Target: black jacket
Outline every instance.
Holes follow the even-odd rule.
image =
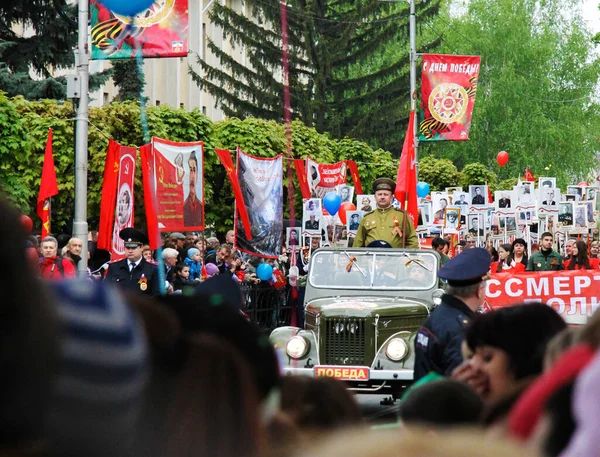
[[[432,313],[423,325],[419,329],[415,341],[415,354],[414,377],[415,381],[433,371],[443,375],[450,375],[453,369],[457,367],[462,361],[461,345],[464,339],[464,330],[476,314],[463,302],[455,296],[444,294],[442,298],[442,302]]]
[[[159,283],[157,266],[150,264],[143,257],[140,262],[130,273],[127,258],[109,265],[105,281],[110,281],[118,284],[122,287],[128,290],[141,292],[150,295],[159,295]]]

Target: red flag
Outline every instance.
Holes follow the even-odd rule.
[[[305,163],[304,159],[294,159],[294,163],[301,193],[303,198],[310,198],[311,194],[307,179]]]
[[[149,245],[152,250],[158,249],[161,244],[160,231],[158,225],[158,218],[156,192],[156,188],[154,174],[154,150],[151,144],[147,144],[140,147],[140,152],[142,171],[144,194],[144,201],[148,230]]]
[[[215,149],[215,152],[225,168],[231,183],[235,198],[237,211],[239,212],[247,239],[252,240],[251,228],[248,214],[243,195],[231,156],[230,151],[229,150]]]
[[[117,189],[117,183],[118,163],[117,158],[121,145],[110,138],[106,156],[101,197],[100,216],[97,245],[98,248],[106,250],[110,252],[111,246]]]
[[[411,109],[407,132],[404,142],[398,170],[396,182],[395,197],[400,203],[403,209],[405,209],[411,218],[415,227],[418,225],[418,205],[416,188],[416,184],[415,150],[414,146],[415,136],[414,130],[415,118],[415,111]]]
[[[524,176],[525,181],[530,182],[535,182],[535,178],[531,172],[529,168],[526,168]]]
[[[361,195],[363,194],[363,190],[361,184],[360,178],[356,162],[354,161],[346,160],[347,163],[351,173],[351,175],[355,189],[355,195]]]
[[[45,152],[39,192],[37,202],[37,213],[42,221],[42,239],[49,235],[50,231],[50,197],[58,194],[58,190],[52,148],[52,142],[53,134],[52,129],[49,129]]]
[[[491,190],[489,186],[486,181],[486,185],[488,194],[488,203],[490,203],[490,204],[494,202],[493,196],[491,192]]]

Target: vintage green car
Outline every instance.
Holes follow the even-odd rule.
[[[433,251],[406,249],[371,249],[367,248],[342,250],[326,248],[315,251],[311,258],[305,297],[305,328],[289,327],[278,328],[271,333],[270,340],[280,353],[284,373],[313,376],[331,376],[348,382],[350,388],[357,391],[397,395],[413,378],[414,354],[414,339],[418,329],[439,301],[443,292],[438,286],[439,255]]]

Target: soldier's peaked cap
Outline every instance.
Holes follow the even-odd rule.
[[[125,247],[135,247],[138,245],[148,244],[149,242],[147,235],[143,232],[137,229],[133,228],[125,228],[119,232],[119,236],[125,243]]]
[[[457,287],[467,286],[476,284],[482,281],[489,271],[491,262],[491,258],[488,252],[482,248],[471,248],[454,257],[445,264],[439,271],[438,277],[447,280],[449,285]]]
[[[367,245],[367,247],[372,248],[392,248],[392,246],[387,241],[383,240],[374,240]]]
[[[392,179],[386,178],[377,178],[373,183],[373,193],[374,193],[381,190],[385,190],[389,191],[393,193],[395,190],[396,185],[394,181]]]

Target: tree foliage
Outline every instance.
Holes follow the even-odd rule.
[[[455,165],[449,159],[437,159],[433,156],[425,156],[419,163],[419,180],[428,183],[432,191],[442,191],[447,187],[452,187],[457,185],[461,179],[461,175]]]
[[[63,100],[66,96],[66,79],[62,77],[55,78],[52,73],[57,69],[70,68],[74,66],[74,49],[78,40],[77,23],[72,19],[77,17],[77,2],[68,5],[65,0],[12,0],[0,3],[0,88],[11,96],[22,95],[28,99],[40,99],[47,98]],[[90,76],[90,89],[95,90],[110,77],[111,70]],[[20,32],[20,30],[31,28],[33,34]],[[38,76],[35,80],[30,75],[30,70]]]
[[[442,37],[441,52],[451,54],[481,55],[482,61],[469,142],[457,142],[421,143],[423,152],[450,159],[460,168],[469,162],[476,161],[497,172],[501,180],[522,175],[526,167],[530,167],[535,176],[544,175],[546,166],[554,164],[553,171],[562,187],[588,177],[592,168],[597,162],[596,154],[600,147],[598,132],[600,126],[599,107],[595,91],[598,83],[600,64],[595,55],[591,37],[576,9],[577,3],[570,0],[499,0],[492,2],[485,0],[470,0],[461,16],[453,18],[440,15],[432,28]],[[505,149],[510,155],[510,162],[500,169],[495,160],[497,153]]]
[[[35,214],[45,145],[49,127],[54,131],[53,150],[59,190],[52,203],[52,227],[54,232],[71,232],[74,203],[74,149],[72,105],[49,100],[30,102],[21,97],[10,99],[0,92],[0,187],[24,213],[30,215],[39,230],[39,220]],[[205,206],[207,225],[220,235],[233,226],[233,193],[224,169],[214,153],[215,146],[232,150],[239,146],[247,153],[261,157],[273,157],[286,151],[285,127],[275,122],[252,118],[244,120],[233,118],[214,124],[198,110],[188,111],[162,106],[147,108],[149,135],[176,141],[203,141],[205,146],[204,162]],[[140,121],[140,106],[134,102],[123,102],[90,109],[88,173],[88,222],[91,229],[98,226],[102,180],[108,139],[112,138],[125,146],[138,146],[143,144],[144,133]],[[293,154],[295,158],[303,158],[307,155],[321,162],[331,162],[347,158],[357,161],[365,191],[370,188],[372,180],[379,176],[394,176],[397,166],[388,151],[374,150],[364,143],[348,139],[336,141],[296,121],[292,125]],[[145,227],[141,171],[138,165],[135,198],[136,226]],[[296,214],[300,214],[301,199],[295,182]],[[293,163],[285,161],[286,168]]]
[[[332,1],[292,0],[287,2],[287,14],[289,42],[289,76],[292,116],[320,132],[328,132],[335,138],[354,137],[373,145],[400,152],[409,107],[408,6],[405,2],[377,2],[369,0],[358,0],[348,3]],[[271,120],[283,119],[282,48],[282,30],[279,0],[254,0],[249,2],[252,9],[252,20],[217,1],[213,4],[210,15],[211,21],[223,29],[223,37],[246,54],[248,66],[243,66],[208,37],[208,48],[217,58],[219,64],[213,67],[200,57],[201,75],[190,68],[190,72],[198,85],[215,96],[218,104],[228,117],[246,118],[251,116]],[[438,12],[440,1],[418,2],[418,19],[426,21]],[[424,52],[438,44],[422,37],[419,51]]]
[[[119,101],[123,101],[130,100],[135,101],[139,100],[146,84],[144,72],[138,70],[138,63],[136,59],[128,59],[126,60],[117,60],[113,62],[113,82],[118,88],[118,93],[114,100]]]

